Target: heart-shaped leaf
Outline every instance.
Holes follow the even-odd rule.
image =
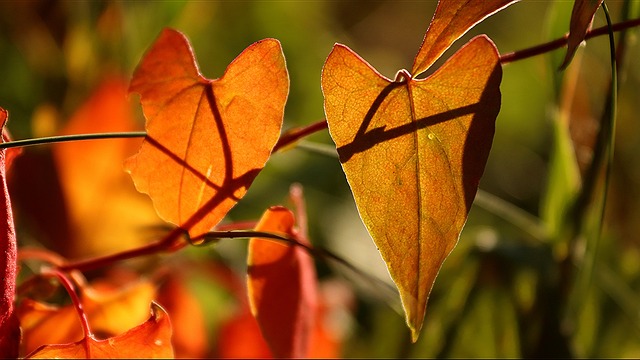
[[[408,323],[415,342],[422,326],[428,297],[436,276],[443,262],[456,244],[474,198],[491,148],[496,118],[499,111],[501,71],[498,52],[488,37],[480,36],[470,41],[433,74],[424,80],[412,79],[410,74],[402,70],[394,81],[386,78],[344,45],[336,45],[325,63],[322,76],[322,87],[325,99],[325,111],[331,135],[337,147],[341,162],[361,217],[378,248],[399,290]]]
[[[191,238],[196,238],[211,230],[246,192],[251,183],[265,164],[280,134],[289,83],[284,57],[279,42],[273,38],[259,41],[248,47],[230,64],[221,78],[213,80],[206,79],[199,72],[192,50],[185,36],[174,30],[166,29],[143,58],[132,79],[130,91],[139,93],[146,118],[147,135],[137,155],[127,160],[125,164],[139,191],[149,194],[160,216],[164,219],[188,231]]]

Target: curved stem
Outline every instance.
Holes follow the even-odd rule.
[[[278,241],[295,246],[299,246],[312,256],[324,259],[329,259],[345,267],[357,275],[365,279],[378,289],[385,290],[389,293],[397,294],[396,289],[389,284],[379,279],[373,277],[352,264],[347,260],[325,248],[320,247],[316,247],[302,243],[296,239],[274,233],[250,230],[232,230],[228,231],[213,231],[209,232],[203,236],[195,239],[190,240],[195,246],[203,246],[209,243],[218,241],[222,239],[260,238]],[[202,242],[199,240],[205,240]]]
[[[64,273],[59,270],[55,269],[45,269],[42,274],[44,276],[51,277],[55,277],[63,286],[66,290],[70,297],[75,308],[81,324],[83,330],[84,338],[88,337],[93,338],[93,334],[91,331],[87,316],[83,308],[83,306],[77,294],[71,281]],[[85,341],[85,348],[87,356],[91,355],[90,354],[90,349],[87,343]]]

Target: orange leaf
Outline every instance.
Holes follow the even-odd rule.
[[[187,275],[179,271],[172,271],[164,281],[159,295],[158,301],[165,309],[170,316],[172,324],[172,328],[174,329],[172,342],[176,357],[187,358],[201,358],[206,355],[208,346],[207,331],[205,321],[206,317],[204,313],[201,305],[195,295],[187,287],[188,279]]]
[[[140,324],[148,318],[148,307],[155,296],[155,288],[150,282],[142,281],[130,285],[123,289],[109,290],[87,287],[82,290],[82,304],[92,329],[97,334],[112,336],[120,334]],[[68,343],[80,340],[82,336],[82,330],[75,308],[71,305],[60,308],[31,300],[24,299],[17,310],[23,333],[22,353],[28,353],[45,344],[51,344]]]
[[[17,357],[20,338],[20,331],[14,308],[17,272],[17,243],[13,218],[13,214],[6,179],[6,172],[13,158],[17,154],[15,150],[1,149],[0,154],[0,184],[1,188],[0,193],[1,197],[0,212],[0,275],[2,279],[0,286],[0,354],[7,357]],[[8,118],[8,112],[0,107],[0,123],[2,127],[2,141],[8,140],[9,136],[5,129]]]
[[[52,148],[57,170],[73,230],[71,239],[62,239],[71,250],[66,255],[75,256],[92,256],[120,251],[142,245],[144,237],[140,233],[140,228],[155,225],[160,221],[148,198],[136,191],[128,175],[123,171],[122,162],[141,144],[141,139],[108,139],[110,140],[57,143]],[[136,131],[132,108],[127,100],[126,82],[115,75],[107,78],[97,87],[86,101],[74,114],[62,131],[63,135],[73,134]]]
[[[560,69],[564,69],[572,60],[578,47],[582,41],[584,41],[586,33],[590,29],[595,13],[604,0],[575,0],[572,12],[570,24],[570,30],[568,39],[567,50],[565,57]]]
[[[68,344],[44,345],[26,358],[144,358],[173,358],[174,354],[171,345],[171,326],[169,318],[163,308],[152,302],[151,311],[151,317],[145,322],[121,335],[103,340],[87,337],[77,342]]]
[[[465,45],[431,76],[423,80],[416,80],[402,70],[394,81],[384,77],[356,54],[343,45],[335,45],[323,68],[322,87],[325,99],[325,110],[331,136],[336,144],[340,159],[361,217],[378,248],[399,290],[408,323],[415,342],[422,326],[428,297],[436,276],[445,259],[455,246],[476,193],[492,143],[496,118],[499,111],[501,71],[497,49],[487,36],[478,36]]]
[[[436,10],[429,27],[425,35],[422,45],[415,59],[412,72],[414,77],[427,70],[455,41],[461,37],[474,26],[489,16],[518,1],[519,0],[439,0]]]
[[[217,358],[264,359],[273,358],[271,351],[262,334],[256,319],[246,307],[243,307],[238,314],[229,319],[222,324],[219,333],[217,351],[215,357]]]
[[[265,239],[253,238],[249,242],[248,261],[248,292],[251,311],[257,319],[263,334],[275,357],[299,358],[308,356],[309,342],[316,314],[317,300],[317,284],[313,260],[302,248]],[[265,212],[255,231],[271,232],[295,238],[293,213],[282,207],[272,207]]]
[[[339,358],[341,344],[344,337],[345,329],[343,321],[345,308],[350,307],[352,300],[351,290],[342,285],[330,281],[323,284],[321,294],[316,308],[314,325],[310,334],[309,349],[305,357],[310,358]],[[216,358],[273,358],[272,353],[262,334],[256,318],[252,315],[248,306],[241,302],[241,306],[238,312],[222,324],[219,331]]]
[[[139,93],[146,118],[147,135],[137,155],[127,160],[125,164],[139,191],[149,194],[159,214],[162,218],[187,230],[193,239],[211,230],[243,195],[268,159],[280,133],[289,83],[284,57],[279,42],[274,39],[266,39],[255,43],[242,52],[228,67],[220,79],[208,80],[200,74],[188,41],[182,34],[174,30],[165,29],[145,56],[133,76],[130,91]]]

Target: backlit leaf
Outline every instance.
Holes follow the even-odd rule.
[[[97,288],[87,287],[83,289],[81,301],[93,333],[108,336],[113,336],[121,334],[145,321],[148,317],[149,305],[155,297],[155,288],[150,282],[140,281],[124,288],[107,290],[103,287]],[[82,329],[75,309],[72,305],[57,307],[28,299],[24,299],[17,310],[23,332],[22,353],[28,353],[45,344],[58,344],[78,341],[83,338]]]
[[[427,70],[455,41],[461,37],[474,26],[487,17],[512,4],[519,0],[439,0],[436,10],[429,27],[425,35],[422,45],[414,61],[412,72],[414,77]]]
[[[17,262],[17,243],[13,218],[13,214],[6,181],[7,169],[17,152],[13,150],[1,149],[0,154],[0,186],[2,186],[0,194],[0,275],[2,280],[0,284],[0,354],[8,358],[17,357],[20,338],[19,324],[16,318],[14,304],[16,292]],[[8,117],[8,112],[0,107],[0,123],[2,127],[2,142],[9,140],[9,135],[5,128]]]
[[[343,45],[335,45],[323,68],[322,83],[327,121],[360,215],[377,246],[399,290],[408,323],[415,342],[422,326],[428,297],[436,276],[443,262],[456,244],[474,198],[491,148],[496,118],[499,111],[501,71],[498,52],[489,37],[478,36],[465,45],[431,76],[423,80],[412,79],[410,74],[401,71],[395,80],[386,79],[355,53]]]
[[[48,345],[42,347],[27,357],[35,359],[50,358],[173,358],[174,354],[171,345],[171,326],[168,315],[160,306],[152,303],[150,318],[140,325],[118,336],[102,340],[86,337],[76,343]]]
[[[570,28],[567,46],[567,52],[564,60],[560,68],[563,69],[570,63],[579,45],[584,41],[586,33],[590,29],[595,13],[604,0],[575,0],[572,12],[570,24]]]
[[[193,53],[185,36],[174,30],[166,29],[143,58],[133,76],[129,91],[139,93],[146,118],[147,135],[137,155],[127,160],[125,164],[139,191],[149,194],[159,214],[162,218],[187,230],[192,238],[196,238],[213,228],[246,192],[251,183],[265,164],[280,134],[289,83],[284,57],[279,42],[274,39],[261,40],[248,47],[230,64],[221,78],[213,80],[206,79],[199,72]]]
[[[308,356],[309,343],[316,315],[317,299],[317,282],[313,260],[301,247],[281,243],[266,239],[252,238],[249,244],[248,261],[248,288],[250,309],[256,318],[264,336],[275,357],[299,358]],[[293,213],[282,207],[272,207],[266,211],[255,230],[274,233],[295,238]]]

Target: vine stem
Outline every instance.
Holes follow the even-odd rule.
[[[64,273],[57,269],[50,268],[42,271],[42,275],[46,277],[54,277],[61,283],[67,292],[71,299],[74,307],[79,318],[85,339],[90,338],[95,339],[90,327],[88,319],[81,302],[77,294],[71,281]],[[90,350],[89,344],[86,340],[84,343],[87,357],[90,357]]]
[[[104,256],[69,262],[56,268],[62,271],[66,271],[77,270],[82,272],[99,268],[113,263],[144,256],[165,252],[174,252],[188,245],[188,242],[181,242],[180,239],[185,235],[185,231],[180,228],[176,228],[160,240],[143,246]]]
[[[561,48],[567,44],[569,34],[567,33],[562,37],[552,41],[529,48],[501,55],[500,58],[500,63],[503,64],[521,60],[535,56]],[[588,31],[585,36],[585,40],[587,40],[597,36],[605,35],[609,33],[609,28],[613,32],[621,31],[633,27],[640,26],[640,18],[638,18],[611,25],[604,26]]]

